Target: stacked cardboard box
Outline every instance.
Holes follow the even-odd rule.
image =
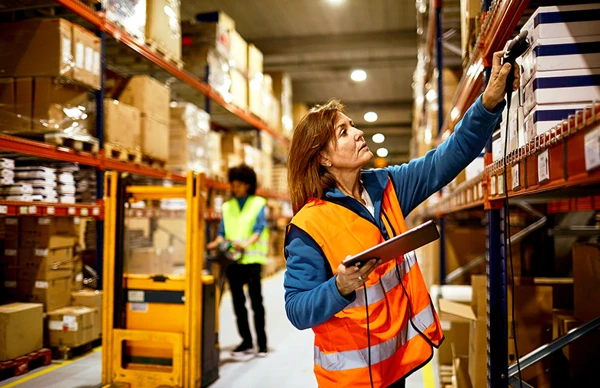
[[[210,163],[209,154],[213,151],[208,145],[208,137],[210,130],[210,117],[206,112],[198,108],[194,104],[185,103],[172,106],[170,112],[169,143],[169,153],[168,168],[172,170],[186,171],[191,170],[210,174]]]
[[[600,26],[595,16],[600,8],[600,4],[574,5],[546,7],[538,8],[523,27],[521,31],[527,31],[531,46],[530,50],[523,57],[521,84],[522,88],[521,105],[523,109],[524,135],[525,141],[529,142],[558,124],[576,111],[600,98],[600,82],[598,81],[600,72]]]
[[[287,73],[279,72],[268,73],[272,80],[273,95],[275,100],[279,101],[280,109],[280,118],[273,117],[274,120],[280,119],[281,123],[273,123],[273,129],[281,131],[286,137],[291,137],[294,127],[293,119],[292,84],[291,76]]]
[[[140,110],[135,107],[119,101],[110,99],[105,99],[104,104],[104,141],[135,150],[140,150],[141,140],[141,121]]]
[[[15,201],[24,201],[28,202],[33,201],[54,202],[58,202],[56,169],[47,167],[34,166],[15,167],[15,184],[4,190],[4,199]]]
[[[19,230],[20,219],[13,217],[0,218],[0,241],[2,244],[2,250],[0,256],[0,267],[2,270],[2,284],[0,284],[2,291],[2,297],[0,301],[5,303],[18,301],[18,295],[17,282],[18,276]]]
[[[92,168],[87,168],[82,167],[74,174],[76,185],[76,203],[95,203],[96,199],[96,170]]]
[[[102,324],[100,315],[100,311],[96,308],[92,308],[83,306],[68,306],[48,312],[48,345],[53,347],[62,348],[66,347],[70,348],[79,346],[91,342],[100,337]]]
[[[63,19],[42,19],[40,20],[29,20],[16,23],[2,23],[0,30],[0,60],[3,76],[16,77],[30,77],[34,76],[53,77],[65,77],[93,89],[100,89],[100,39],[90,32]]]
[[[181,60],[181,31],[180,4],[180,0],[146,0],[146,15],[145,36],[146,42],[164,52],[170,59]]]
[[[12,303],[0,306],[0,362],[12,360],[38,350],[43,347],[43,336],[44,332],[43,327],[43,307],[41,304],[29,303]]]
[[[224,163],[224,159],[222,155],[222,137],[223,135],[219,132],[213,131],[208,132],[208,139],[207,146],[210,151],[208,156],[209,158],[209,176],[217,178],[222,178],[226,177],[226,164]]]
[[[224,163],[226,169],[242,164],[244,161],[244,150],[242,142],[240,136],[228,133],[224,133],[221,138],[221,152]]]
[[[77,249],[78,238],[74,232],[74,222],[72,218],[50,217],[30,217],[19,219],[21,223],[18,254],[18,283],[19,300],[24,301],[42,303],[47,311],[67,306],[70,301],[70,294],[76,269],[75,262],[78,254]]]
[[[14,171],[15,165],[13,159],[0,158],[0,197],[5,195],[6,188],[11,186],[15,184],[14,177]]]
[[[265,96],[263,95],[264,83],[265,83],[263,71],[263,54],[255,45],[251,44],[248,47],[248,77],[249,83],[248,106],[250,111],[259,117],[265,116],[265,112],[268,108],[263,105],[265,101]]]
[[[119,101],[137,108],[140,112],[141,116],[141,149],[143,154],[162,161],[167,161],[169,157],[169,134],[170,104],[170,88],[150,77],[146,76],[134,76],[130,80],[120,97]]]

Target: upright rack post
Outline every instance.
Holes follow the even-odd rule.
[[[435,0],[434,5],[435,3],[436,56],[437,82],[437,87],[438,91],[437,95],[438,105],[438,120],[437,137],[440,138],[444,120],[443,97],[443,59],[442,36],[442,0]],[[445,221],[443,217],[439,217],[438,222],[440,231],[439,254],[439,279],[440,285],[445,284],[446,273],[445,246]]]
[[[100,88],[95,92],[96,122],[96,135],[100,149],[104,149],[104,77],[106,65],[105,49],[106,35],[103,30],[98,29],[96,33],[100,40]],[[103,263],[104,239],[104,220],[96,220],[96,257],[97,289],[102,289]],[[96,168],[96,203],[103,201],[104,191],[104,170],[100,168]],[[98,3],[96,7],[98,11],[102,11],[102,3]]]

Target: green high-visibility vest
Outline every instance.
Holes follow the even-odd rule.
[[[258,196],[249,196],[241,210],[238,201],[234,198],[224,203],[222,209],[222,213],[225,230],[225,239],[235,242],[243,243],[249,239],[252,235],[257,216],[266,203],[266,199]],[[239,262],[241,264],[265,264],[268,251],[268,244],[269,232],[266,226],[262,232],[258,241],[246,248],[243,257]]]

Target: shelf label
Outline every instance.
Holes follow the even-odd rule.
[[[47,289],[49,284],[48,283],[47,281],[36,281],[35,284],[35,288],[43,289]]]
[[[497,193],[497,179],[496,175],[492,175],[490,179],[490,194],[492,195],[496,195]]]
[[[549,160],[549,153],[548,148],[538,155],[538,182],[540,183],[546,181],[550,179]]]
[[[76,208],[72,207],[69,207],[68,210],[68,215],[76,215]]]
[[[512,186],[511,184],[512,190],[517,190],[520,186],[520,180],[519,165],[518,163],[511,167]]]
[[[135,216],[139,218],[142,218],[143,216],[143,212],[141,210],[137,210],[136,213],[136,215]]]
[[[472,192],[471,190],[467,190],[467,196],[466,201],[467,203],[471,203],[473,199],[472,196]]]
[[[85,217],[89,215],[89,212],[87,208],[82,208],[80,212],[81,214],[81,216]]]
[[[479,195],[478,197],[479,199],[483,199],[484,195],[483,194],[483,184],[480,182],[478,185],[478,189]]]
[[[600,128],[596,128],[596,129],[587,133],[584,138],[584,144],[585,160],[586,170],[589,171],[596,168],[600,166]]]
[[[49,207],[47,207],[47,214],[50,215],[54,215],[55,213],[55,207],[51,206]]]
[[[498,177],[497,181],[498,181],[497,191],[498,195],[504,195],[505,193],[504,180],[504,175],[503,173],[496,176]]]
[[[8,210],[8,207],[4,205],[3,205],[1,206],[0,207],[0,214],[7,214]]]
[[[93,208],[92,212],[93,216],[99,216],[100,212],[99,208]]]
[[[19,209],[19,214],[22,215],[27,215],[28,213],[28,207],[26,206],[20,206]]]
[[[35,206],[29,206],[28,210],[28,214],[33,215],[37,214],[37,207]]]

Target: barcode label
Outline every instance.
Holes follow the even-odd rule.
[[[512,190],[514,190],[520,187],[520,178],[519,169],[519,165],[518,163],[511,167],[511,169],[512,185],[511,183]]]
[[[504,174],[499,174],[498,177],[498,185],[497,189],[498,195],[504,195],[505,191],[504,184]]]
[[[549,153],[547,149],[538,155],[538,182],[543,182],[550,179],[549,164]]]
[[[600,165],[600,128],[598,128],[592,131],[591,131],[585,135],[584,140],[584,146],[585,160],[586,170],[589,171],[596,168]]]
[[[490,194],[492,195],[496,195],[497,193],[497,179],[496,175],[493,175],[490,179]]]
[[[47,208],[47,214],[50,215],[54,215],[55,213],[55,208],[52,206],[51,206]]]
[[[0,207],[0,214],[7,214],[7,206],[3,205],[1,206]]]
[[[68,215],[75,215],[76,213],[76,208],[70,207],[68,209]]]

